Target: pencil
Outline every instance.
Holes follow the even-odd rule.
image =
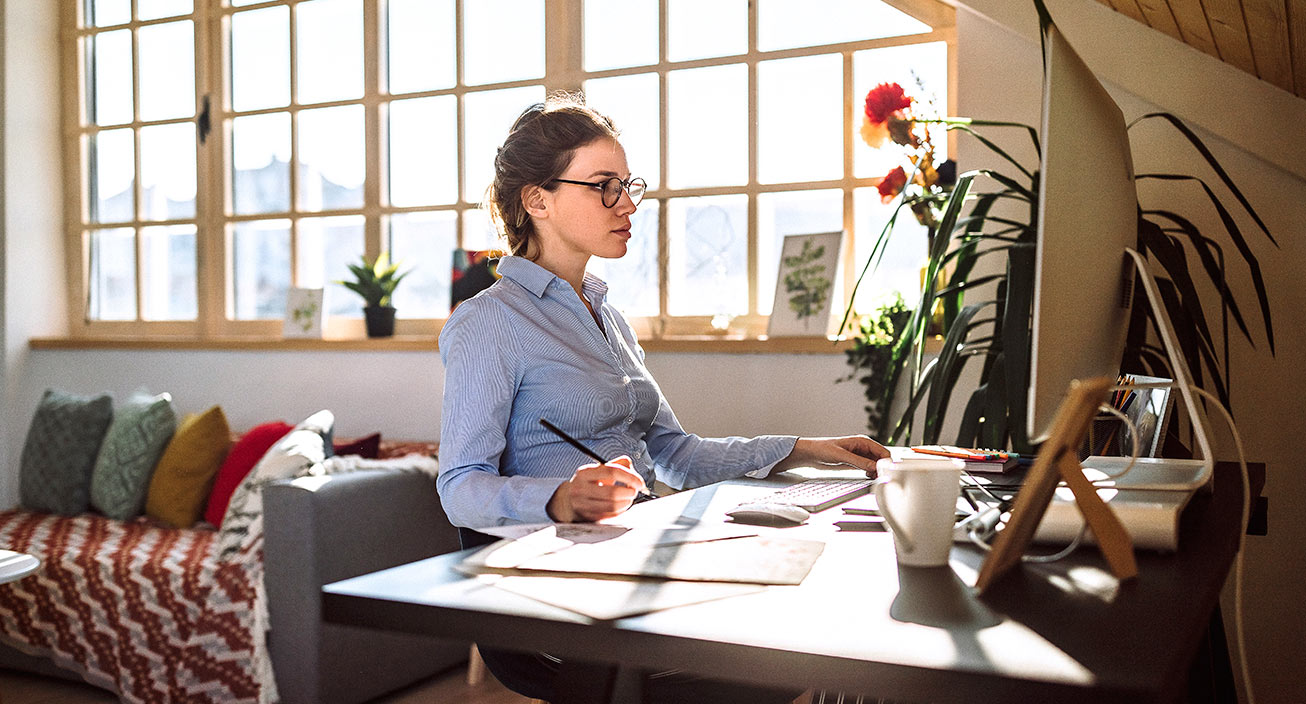
[[[608,464],[608,461],[594,451],[559,428],[544,418],[540,418],[539,423],[557,436],[583,453],[601,464]],[[637,490],[640,494],[648,496],[651,495],[651,491],[646,487]],[[628,486],[623,483],[619,482],[617,483],[623,486]]]

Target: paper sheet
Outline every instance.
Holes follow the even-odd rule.
[[[799,584],[823,551],[824,543],[818,541],[759,536],[735,526],[660,529],[652,528],[630,529],[606,539],[582,543],[562,536],[555,525],[518,539],[499,541],[467,557],[459,566],[462,571],[472,574],[491,572],[516,575],[542,572],[589,575],[618,575],[694,581],[763,584]],[[575,538],[591,538],[592,534],[571,536]]]
[[[610,620],[765,590],[764,585],[717,582],[695,582],[632,578],[628,577],[524,576],[483,575],[479,578],[501,589],[596,619]]]

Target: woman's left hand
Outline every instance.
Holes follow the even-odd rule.
[[[861,469],[869,476],[874,477],[876,473],[875,466],[877,460],[891,455],[883,445],[864,435],[820,438],[799,438],[789,456],[776,465],[775,472],[804,466],[841,465]]]

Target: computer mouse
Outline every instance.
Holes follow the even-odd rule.
[[[810,514],[807,510],[795,505],[779,503],[757,502],[742,504],[725,513],[731,517],[735,522],[766,526],[781,527],[795,526],[806,521]]]

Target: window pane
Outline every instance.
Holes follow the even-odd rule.
[[[143,20],[148,20],[187,14],[193,12],[193,0],[137,0],[138,19]]]
[[[675,188],[745,184],[748,178],[747,69],[742,63],[724,66],[668,72],[669,125],[668,132],[669,185]]]
[[[307,218],[299,221],[297,244],[297,286],[324,289],[323,309],[327,315],[362,316],[363,298],[334,281],[354,279],[347,266],[359,261],[364,251],[364,218],[360,216],[341,216],[322,218]]]
[[[868,272],[857,293],[856,310],[866,313],[883,303],[885,296],[895,291],[900,292],[910,308],[914,308],[920,292],[921,269],[926,263],[926,229],[913,217],[907,208],[899,216],[880,264],[874,274]],[[859,274],[866,263],[881,232],[893,211],[894,204],[882,204],[878,190],[874,187],[855,189],[854,196],[856,242],[854,260],[855,276]]]
[[[87,0],[85,7],[86,11],[87,25],[101,27],[128,23],[131,18],[131,0]]]
[[[138,34],[140,63],[139,89],[140,93],[140,119],[153,120],[187,117],[195,114],[194,32],[192,22],[186,21],[141,27]]]
[[[867,93],[879,83],[898,82],[910,97],[916,98],[919,103],[933,103],[917,109],[924,115],[947,115],[947,48],[944,42],[931,43],[862,51],[854,53],[854,135],[860,129],[864,113],[864,100]],[[881,149],[872,149],[859,137],[854,136],[855,175],[859,178],[881,177],[894,167],[905,164],[901,146],[890,143]],[[946,157],[946,132],[938,128],[933,138],[937,161]]]
[[[493,225],[486,211],[477,208],[462,211],[463,233],[462,247],[466,249],[478,250],[499,249],[507,250],[507,243],[499,234]]]
[[[306,210],[324,210],[361,207],[363,203],[363,183],[365,176],[364,151],[364,114],[362,105],[337,107],[299,112],[298,150],[299,164],[299,207]]]
[[[747,49],[748,0],[668,0],[668,60],[679,61],[746,53]],[[803,20],[810,23],[810,16]]]
[[[362,9],[360,0],[314,0],[298,5],[296,9],[297,55],[297,86],[299,103],[310,103],[359,98],[363,93],[363,65]]]
[[[136,316],[136,260],[134,232],[130,227],[91,231],[89,239],[89,304],[88,317],[92,320],[134,320]]]
[[[760,314],[769,315],[772,310],[779,266],[780,254],[784,237],[788,235],[804,235],[843,230],[843,196],[841,190],[829,190],[768,193],[758,195],[758,294],[757,309]],[[836,281],[836,294],[841,289]]]
[[[650,188],[656,189],[660,186],[659,157],[659,82],[657,74],[650,73],[585,81],[584,88],[586,102],[614,121],[621,134],[620,140],[626,151],[628,164],[633,174],[644,178]]]
[[[234,110],[241,111],[288,105],[290,97],[289,11],[285,5],[235,13],[231,18],[231,61],[232,105]]]
[[[289,210],[290,115],[285,112],[234,118],[232,122],[232,137],[233,210],[238,214],[281,212]]]
[[[671,199],[668,207],[669,267],[668,312],[672,315],[721,315],[732,316],[746,313],[748,308],[747,243],[747,195]]]
[[[544,33],[545,21],[543,0],[477,0],[464,3],[464,82],[469,85],[475,85],[543,77],[545,69]]]
[[[265,319],[280,319],[285,315],[286,292],[290,284],[290,225],[287,219],[236,223],[233,228],[232,257],[232,298],[234,306],[234,318],[240,320]]]
[[[395,214],[389,218],[389,249],[392,261],[400,263],[401,271],[411,271],[396,290],[393,300],[399,318],[445,318],[449,315],[452,255],[457,239],[457,223],[456,212],[444,211]]]
[[[147,320],[193,320],[197,317],[196,225],[142,227],[142,255],[143,285],[142,296],[143,318]]]
[[[453,95],[394,101],[389,105],[389,192],[391,205],[402,206],[450,204],[457,202],[457,158],[456,99]]]
[[[456,83],[455,62],[455,23],[454,0],[389,0],[388,7],[388,84],[390,93],[402,93],[453,87]]]
[[[641,202],[632,218],[631,227],[632,238],[627,242],[627,254],[619,259],[604,259],[594,258],[590,260],[589,270],[609,282],[608,300],[623,313],[631,317],[654,316],[659,314],[658,240],[659,202],[650,199]]]
[[[131,30],[116,30],[91,36],[88,55],[90,62],[88,89],[90,93],[87,103],[90,114],[87,119],[94,124],[103,125],[128,123],[133,120]]]
[[[658,61],[658,29],[659,23],[658,6],[656,2],[631,3],[608,0],[584,0],[584,70],[595,71],[653,64]]]
[[[760,62],[758,66],[758,152],[758,179],[764,183],[795,182],[841,178],[843,171],[843,100],[842,59],[837,53],[817,56]],[[796,149],[795,138],[802,134],[802,147]]]
[[[92,192],[89,199],[91,221],[100,223],[130,221],[134,216],[134,185],[135,177],[133,132],[129,129],[104,130],[92,137],[89,182]]]
[[[767,51],[931,32],[929,26],[882,2],[859,0],[760,0],[758,23],[758,48]],[[825,17],[832,21],[812,21],[811,17]]]
[[[196,213],[196,162],[195,129],[190,122],[144,127],[140,130],[141,156],[142,210],[140,220],[165,220],[194,218]]]
[[[545,93],[542,86],[530,86],[519,88],[469,93],[465,96],[465,183],[462,197],[468,202],[479,203],[493,178],[493,162],[498,147],[502,145],[512,124],[523,111],[532,104],[544,101]]]

